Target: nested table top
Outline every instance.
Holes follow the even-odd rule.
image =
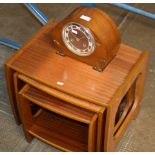
[[[118,88],[122,85],[128,74],[133,67],[135,63],[141,56],[141,52],[137,50],[122,44],[119,51],[117,55],[105,69],[103,72],[97,72],[90,66],[73,59],[66,56],[64,57],[56,54],[55,50],[52,46],[50,32],[52,30],[54,23],[50,22],[46,25],[29,40],[9,61],[8,59],[7,65],[16,71],[25,75],[45,85],[79,98],[95,103],[99,105],[107,105],[115,93]]]

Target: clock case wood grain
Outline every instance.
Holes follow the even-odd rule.
[[[78,8],[74,10],[71,14],[57,24],[53,30],[51,34],[52,39],[58,54],[63,55],[69,56],[77,60],[85,63],[92,66],[92,67],[98,71],[103,71],[103,70],[108,64],[116,55],[120,46],[120,41],[121,41],[119,32],[117,29],[117,27],[110,17],[107,14],[100,10],[94,7],[78,7]],[[66,46],[63,41],[62,36],[62,32],[63,28],[66,24],[74,22],[75,23],[82,25],[87,28],[91,31],[94,37],[95,41],[95,46],[96,46],[95,50],[91,55],[87,56],[79,56],[70,51]],[[89,21],[79,18],[82,16],[86,16],[90,18],[90,20]]]

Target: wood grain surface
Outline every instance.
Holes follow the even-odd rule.
[[[28,84],[44,92],[57,98],[69,103],[88,110],[93,112],[97,112],[97,113],[101,111],[101,110],[104,111],[103,109],[104,108],[100,106],[84,100],[80,99],[76,97],[74,97],[63,92],[57,90],[50,87],[48,87],[38,82],[31,79],[30,78],[20,74],[19,73],[18,78],[22,81],[23,81]]]
[[[122,43],[117,55],[106,68],[103,72],[98,72],[94,70],[88,65],[73,59],[69,57],[62,57],[56,54],[55,55],[55,50],[52,46],[51,40],[49,34],[52,28],[50,23],[49,23],[41,29],[41,33],[37,33],[31,41],[29,41],[27,45],[18,52],[16,56],[11,59],[7,64],[10,68],[30,77],[31,78],[41,83],[66,93],[77,97],[94,103],[98,105],[108,105],[110,100],[114,94],[117,89],[122,85],[125,79],[133,67],[135,63],[141,56],[141,52],[137,50],[123,44]]]
[[[98,115],[92,112],[88,112],[88,111],[74,106],[59,100],[47,94],[40,91],[33,87],[30,87],[27,83],[20,91],[18,95],[19,97],[18,107],[20,114],[26,139],[29,143],[32,139],[32,135],[62,150],[67,151],[96,151],[97,124]],[[37,105],[41,108],[34,115],[32,112],[32,105]]]
[[[70,118],[76,120],[89,124],[94,114],[94,113],[81,108],[79,108],[62,100],[56,98],[33,87],[29,86],[29,87],[26,91],[21,94],[30,101],[31,101],[35,103],[42,107],[47,108],[45,109],[51,110],[59,114]]]
[[[94,133],[89,135],[91,141],[88,146],[88,150],[109,151],[113,150],[119,141],[132,119],[135,118],[139,110],[146,70],[147,62],[147,52],[142,52],[123,44],[121,44],[116,56],[105,69],[103,72],[98,72],[92,69],[92,67],[86,64],[67,56],[63,57],[57,54],[53,46],[50,34],[55,24],[54,22],[49,22],[20,49],[17,54],[12,57],[6,64],[7,72],[7,77],[11,101],[17,123],[20,123],[20,119],[18,115],[17,102],[15,96],[15,89],[18,82],[14,83],[13,78],[14,73],[18,72],[20,76],[14,76],[38,89],[47,93],[44,97],[54,94],[53,97],[56,97],[61,100],[68,101],[71,107],[75,104],[78,108],[82,108],[99,113],[99,119],[90,122],[91,128],[89,133]],[[121,101],[124,96],[132,85],[136,78],[138,78],[137,87],[138,92],[131,110],[129,110],[127,115],[123,121],[117,126],[115,126],[115,117]],[[51,144],[56,145],[48,141],[48,135],[45,135],[39,131],[40,126],[45,125],[42,120],[44,114],[39,121],[39,125],[35,126],[31,131],[31,132],[31,136],[26,130],[25,135],[29,142],[32,138],[33,135]],[[20,112],[21,118],[26,117],[26,113],[21,112],[25,107],[28,111],[27,101],[20,96],[20,103],[25,102],[25,105],[21,105],[20,109],[22,109]],[[32,124],[31,120],[26,122],[29,129]],[[97,140],[94,140],[95,131],[97,132]],[[38,130],[39,132],[35,134],[34,130]],[[66,147],[61,149],[65,150],[67,146],[63,146]],[[76,113],[74,116],[72,117],[76,118]],[[31,100],[34,94],[31,95]],[[27,126],[25,124],[24,130]],[[35,90],[31,91],[35,93]]]

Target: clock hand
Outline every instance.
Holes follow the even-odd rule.
[[[71,32],[70,34],[76,39],[76,36]]]
[[[71,34],[75,39],[75,40],[79,42],[80,40],[80,39],[76,37],[72,32]]]
[[[81,35],[83,36],[81,38],[77,37],[71,32],[71,34],[76,40],[76,41],[80,42],[79,41],[85,37],[85,35]]]
[[[84,32],[81,38],[79,38],[80,40],[85,37],[87,38],[85,34]]]
[[[86,36],[81,36],[83,37],[79,38],[80,40]]]

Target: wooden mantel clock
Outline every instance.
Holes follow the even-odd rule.
[[[85,63],[92,66],[92,67],[98,71],[103,71],[103,70],[108,63],[112,60],[118,51],[120,44],[120,36],[116,26],[112,20],[107,14],[100,10],[96,8],[92,7],[80,7],[76,9],[71,13],[71,14],[56,25],[52,32],[52,39],[58,54],[62,55],[66,55]]]
[[[35,137],[55,147],[64,151],[113,151],[116,147],[128,125],[137,115],[140,108],[140,103],[142,95],[147,63],[147,52],[142,52],[138,50],[121,43],[119,33],[116,26],[108,15],[97,8],[87,7],[79,7],[73,11],[70,15],[58,23],[51,21],[41,28],[18,52],[7,61],[5,65],[6,69],[6,76],[10,101],[14,115],[17,124],[22,124],[26,139],[29,143]]]

